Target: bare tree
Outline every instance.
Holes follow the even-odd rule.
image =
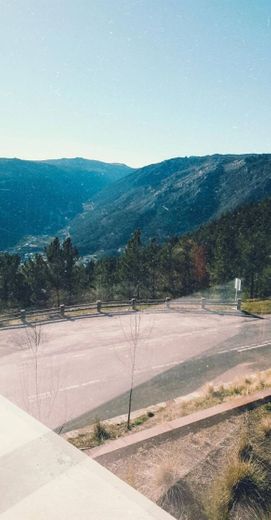
[[[48,424],[49,419],[55,404],[59,389],[59,372],[54,365],[51,355],[48,359],[50,362],[45,365],[41,363],[43,347],[45,342],[45,337],[44,330],[38,323],[24,328],[23,338],[21,336],[19,342],[24,354],[22,361],[21,384],[25,401],[25,408],[38,419]],[[45,406],[41,405],[46,402]]]
[[[35,324],[32,326],[24,329],[25,335],[25,344],[31,355],[34,366],[34,392],[36,396],[36,402],[38,410],[38,418],[41,419],[41,404],[39,398],[39,359],[40,349],[43,339],[41,326]]]
[[[129,346],[129,371],[130,383],[128,404],[127,425],[127,429],[131,430],[131,422],[132,400],[133,392],[134,388],[137,359],[138,351],[144,340],[146,340],[150,335],[153,327],[152,323],[148,325],[148,331],[144,330],[144,336],[143,338],[142,317],[142,312],[135,312],[130,315],[129,327],[125,328],[121,322],[121,327],[125,338]]]

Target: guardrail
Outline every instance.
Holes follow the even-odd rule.
[[[204,310],[211,310],[217,307],[228,307],[241,310],[241,300],[233,301],[228,301],[214,300],[203,298],[188,299],[184,298],[174,299],[167,297],[163,299],[138,299],[133,298],[128,300],[116,300],[106,301],[98,300],[95,302],[83,304],[69,305],[62,304],[58,307],[45,308],[39,309],[23,309],[16,311],[7,313],[0,315],[0,327],[22,325],[20,324],[39,322],[56,319],[70,318],[80,316],[95,315],[105,313],[108,311],[113,312],[118,309],[126,309],[131,311],[135,311],[141,307],[156,306],[163,305],[167,310],[181,308],[181,309],[194,307]]]

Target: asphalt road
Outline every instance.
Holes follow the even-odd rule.
[[[208,381],[225,382],[233,379],[239,375],[271,366],[271,319],[261,320],[243,317],[218,315],[205,313],[161,312],[151,311],[127,315],[90,318],[44,325],[40,329],[40,338],[35,337],[35,331],[30,328],[0,331],[0,392],[53,429],[66,423],[66,429],[82,426],[97,417],[104,418],[127,412],[127,393],[130,387],[133,356],[135,351],[133,408],[136,409],[197,390]]]

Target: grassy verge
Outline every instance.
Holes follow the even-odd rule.
[[[255,411],[248,414],[246,426],[238,439],[236,445],[228,455],[223,466],[218,471],[206,494],[205,510],[208,520],[255,519],[271,519],[271,476],[270,437],[270,405],[268,404]]]
[[[168,404],[158,415],[161,422],[168,420],[172,420],[179,417],[185,416],[200,410],[206,409],[219,404],[232,400],[237,397],[249,395],[264,389],[271,388],[271,369],[245,377],[240,378],[230,384],[215,386],[211,384],[207,385],[200,396],[184,400],[179,403]]]
[[[188,415],[234,399],[238,397],[249,395],[264,389],[271,388],[271,369],[239,379],[231,384],[215,386],[210,384],[205,387],[200,396],[184,400],[180,402],[173,402],[165,405],[154,412],[152,407],[143,414],[132,421],[132,431],[140,430],[154,426],[158,424]],[[101,442],[95,434],[95,425],[90,425],[88,429],[84,428],[83,432],[76,435],[68,435],[67,440],[80,449],[90,449],[109,440],[131,434],[127,430],[127,422],[116,423],[111,420],[103,422],[103,426],[107,430],[108,436],[103,438]],[[266,424],[266,429],[271,428],[271,420],[270,424]]]
[[[127,427],[127,423],[123,422],[115,424],[111,424],[106,421],[101,422],[98,418],[93,426],[92,424],[87,431],[79,434],[77,436],[68,438],[69,442],[78,448],[83,450],[90,449],[105,443],[106,441],[115,439],[128,434]],[[146,413],[132,421],[131,425],[132,431],[134,431],[143,425],[153,414]]]
[[[193,434],[188,434],[186,438],[172,438],[161,445],[149,447],[145,450],[141,448],[135,454],[116,461],[108,468],[159,505],[178,520],[271,520],[271,438],[270,434],[271,416],[271,407],[269,403],[257,409],[246,413],[234,423],[229,420]]]
[[[271,299],[262,300],[258,300],[254,299],[255,300],[247,300],[242,303],[242,310],[257,314],[271,314]]]

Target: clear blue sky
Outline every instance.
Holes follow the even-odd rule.
[[[114,162],[124,162],[135,166],[159,161],[173,156],[200,155],[214,153],[271,152],[271,0],[0,0],[0,119],[0,156],[35,159],[80,156]]]

